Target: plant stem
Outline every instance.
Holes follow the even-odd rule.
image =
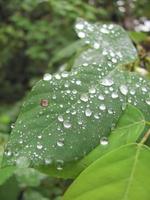
[[[140,143],[140,144],[144,144],[146,142],[150,135],[150,128],[146,134],[145,134]]]

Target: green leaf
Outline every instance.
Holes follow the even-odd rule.
[[[16,167],[14,166],[7,166],[9,167],[1,168],[0,169],[0,185],[4,184],[6,180],[8,180],[13,174],[16,169]]]
[[[150,161],[150,149],[144,145],[138,144],[129,144],[131,145],[126,145],[118,149],[107,154],[101,158],[96,161],[85,170],[80,175],[73,183],[68,190],[64,196],[64,200],[90,200],[92,199],[97,200],[101,199],[102,200],[121,200],[119,199],[126,200],[139,200],[143,199],[145,200],[149,200],[150,194],[150,180],[148,176],[149,172],[150,164],[149,159]]]
[[[55,176],[69,178],[69,177],[74,178],[93,162],[102,156],[111,151],[123,145],[130,143],[136,142],[136,141],[139,137],[144,129],[145,125],[145,120],[143,114],[135,107],[129,104],[121,116],[114,130],[112,130],[108,139],[104,137],[100,142],[104,144],[100,144],[92,151],[86,156],[82,159],[79,162],[70,164],[64,167],[64,170],[63,170],[58,173],[58,172],[55,168],[48,166],[42,166],[42,168],[38,168],[42,171],[47,174],[49,174]],[[72,168],[72,170],[68,169]]]
[[[39,81],[34,87],[24,103],[14,128],[11,135],[5,153],[3,165],[14,165],[25,161],[31,166],[35,167],[52,164],[58,171],[62,170],[66,164],[73,163],[82,158],[94,149],[98,145],[100,140],[103,136],[107,137],[111,131],[117,124],[119,119],[126,107],[128,103],[130,103],[143,111],[146,121],[150,116],[150,107],[149,98],[150,85],[148,81],[137,75],[121,69],[121,64],[133,61],[136,57],[136,51],[123,29],[116,25],[94,25],[90,24],[83,30],[94,29],[87,34],[89,43],[93,44],[93,40],[103,46],[99,46],[99,54],[96,48],[95,58],[91,50],[87,57],[82,56],[79,59],[81,64],[73,69],[70,73],[66,72],[62,72],[54,75],[46,74],[43,80]],[[107,50],[107,55],[101,54],[101,47]],[[97,40],[99,33],[102,39]],[[90,64],[85,63],[85,58],[88,62],[90,60]],[[98,62],[91,63],[96,58]],[[104,30],[110,33],[103,34]],[[64,174],[69,172],[67,170]]]

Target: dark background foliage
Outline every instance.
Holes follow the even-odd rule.
[[[59,66],[64,65],[67,61],[69,68],[78,50],[78,41],[74,29],[74,24],[77,18],[81,17],[87,20],[95,22],[113,22],[122,25],[129,33],[139,53],[140,58],[140,68],[145,70],[150,71],[150,20],[150,4],[149,0],[112,0],[114,1],[106,0],[0,0],[0,152],[3,144],[7,142],[7,137],[11,129],[11,125],[16,119],[22,100],[35,82],[41,78],[46,71],[52,73],[58,70]],[[14,178],[12,178],[4,185],[0,189],[0,199],[3,200],[8,199],[14,200],[18,199],[31,200],[37,199],[41,200],[52,199],[59,199],[66,187],[66,183],[53,179],[45,178],[37,184],[26,184],[22,188],[21,184],[16,181],[16,185],[14,187]],[[9,186],[10,194],[9,197],[7,191]]]

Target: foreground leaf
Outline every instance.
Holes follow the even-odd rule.
[[[92,200],[90,199],[99,200],[122,200],[142,200],[140,199],[149,200],[150,198],[150,180],[148,176],[150,167],[150,149],[144,145],[138,144],[129,144],[131,145],[126,145],[104,156],[96,161],[85,170],[81,174],[74,182],[70,187],[64,196],[64,200]]]
[[[60,172],[66,164],[75,162],[81,159],[99,145],[100,138],[104,136],[107,137],[111,131],[117,124],[119,119],[129,102],[134,105],[142,111],[147,120],[150,116],[150,108],[149,97],[150,86],[149,82],[135,74],[122,70],[120,65],[132,61],[136,59],[136,52],[130,40],[123,29],[115,25],[99,25],[95,30],[94,27],[98,25],[89,25],[95,32],[95,36],[90,30],[89,42],[97,41],[97,37],[100,28],[103,33],[105,28],[111,35],[102,33],[99,37],[103,37],[103,47],[108,48],[108,59],[101,59],[88,65],[84,62],[85,58],[81,61],[81,65],[73,69],[70,73],[64,72],[52,76],[49,74],[44,75],[44,80],[39,81],[32,90],[24,104],[11,135],[4,157],[4,165],[27,164],[34,167],[52,164]],[[119,49],[119,55],[116,55],[117,45]],[[98,58],[101,52],[97,53],[94,57]],[[123,46],[123,40],[127,44]],[[93,54],[91,51],[91,57],[93,60]],[[121,47],[118,46],[121,41]],[[108,63],[109,56],[111,58]],[[102,44],[100,39],[99,44]],[[86,59],[91,59],[90,56]]]
[[[139,137],[144,129],[145,125],[145,120],[143,115],[138,109],[133,106],[129,104],[126,109],[123,113],[118,122],[117,127],[111,132],[109,138],[108,136],[108,140],[106,137],[101,138],[101,141],[97,147],[86,156],[82,159],[76,163],[74,162],[67,165],[65,165],[63,170],[58,172],[58,170],[53,167],[49,166],[43,166],[39,169],[45,173],[50,175],[55,176],[66,178],[74,178],[93,162],[102,156],[111,151],[123,145],[135,142]]]

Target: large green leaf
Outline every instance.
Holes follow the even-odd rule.
[[[102,137],[99,145],[85,157],[76,163],[74,161],[72,164],[70,163],[67,165],[65,165],[63,170],[58,172],[59,171],[55,168],[51,166],[43,166],[40,168],[44,173],[49,174],[53,176],[56,176],[66,178],[74,178],[93,162],[102,156],[111,151],[123,145],[130,143],[136,142],[136,141],[139,137],[144,129],[145,125],[145,120],[143,115],[138,109],[133,106],[129,104],[126,109],[121,116],[115,128],[110,134],[109,138],[103,137]]]
[[[140,199],[149,200],[150,198],[150,180],[148,175],[150,167],[150,149],[146,146],[139,144],[129,144],[131,145],[126,145],[112,152],[107,154],[101,158],[96,161],[91,165],[84,171],[79,176],[70,187],[64,196],[64,200],[92,200],[90,199],[99,200],[142,200]]]
[[[51,164],[56,167],[58,171],[62,170],[64,165],[79,160],[93,150],[99,143],[101,137],[108,136],[111,131],[116,125],[128,102],[142,110],[147,120],[150,114],[149,91],[150,91],[149,82],[135,74],[122,70],[119,65],[133,61],[136,57],[135,49],[123,29],[116,25],[91,25],[89,29],[93,27],[93,31],[89,31],[89,43],[95,41],[104,44],[98,48],[108,48],[109,51],[107,52],[109,61],[105,59],[104,52],[102,56],[100,51],[95,54],[95,58],[98,58],[98,61],[89,64],[85,63],[85,57],[77,59],[82,64],[75,68],[69,73],[65,72],[53,75],[46,74],[43,80],[39,81],[34,87],[24,103],[16,123],[9,140],[4,157],[4,165],[22,164],[27,163],[31,166],[47,165]],[[104,34],[101,34],[102,40],[97,41],[98,35],[100,34],[99,30]],[[105,29],[111,34],[103,33]],[[88,54],[87,60],[90,60],[90,54]],[[93,52],[91,52],[91,58],[93,59]],[[114,53],[118,52],[118,55]],[[82,63],[82,58],[84,62]]]

